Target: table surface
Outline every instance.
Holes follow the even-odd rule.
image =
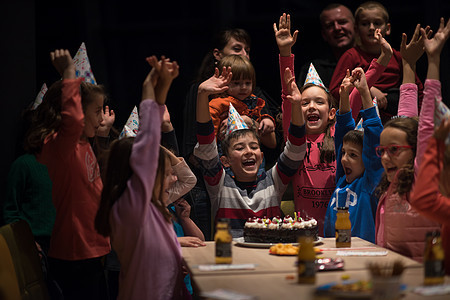
[[[255,264],[255,269],[243,270],[199,271],[199,265],[215,265],[214,242],[206,242],[206,247],[193,248],[183,247],[182,252],[191,274],[195,288],[198,293],[212,291],[218,289],[224,289],[255,296],[259,299],[280,298],[284,296],[294,296],[303,295],[301,299],[313,299],[315,288],[320,285],[332,282],[340,282],[343,275],[347,275],[353,280],[369,280],[370,276],[366,268],[368,261],[375,261],[381,263],[401,260],[406,267],[405,271],[402,276],[402,281],[410,289],[423,283],[423,267],[420,263],[391,251],[380,247],[359,238],[352,238],[352,247],[347,250],[364,251],[380,251],[387,250],[388,254],[384,256],[370,257],[366,256],[358,257],[343,257],[345,265],[343,271],[317,272],[316,285],[297,285],[295,264],[297,260],[296,256],[282,256],[270,255],[268,249],[242,247],[234,243],[232,248],[233,264]],[[317,247],[325,251],[317,256],[336,258],[337,250],[344,250],[335,248],[335,238],[325,238]],[[423,299],[423,296],[408,291],[404,293],[406,299]],[[449,294],[440,298],[434,295],[433,299],[450,299]],[[450,278],[446,277],[446,283],[450,283]]]

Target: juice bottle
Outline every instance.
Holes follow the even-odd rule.
[[[346,207],[339,207],[336,209],[338,209],[336,221],[335,225],[336,241],[336,247],[339,248],[347,247],[351,247],[351,224],[349,216],[348,208]]]
[[[432,232],[428,232],[426,236],[426,243],[424,253],[424,285],[434,285],[443,284],[445,275],[444,262],[444,251],[442,247],[442,242],[439,230]]]
[[[316,274],[315,263],[316,255],[313,246],[313,239],[310,237],[301,236],[299,239],[298,265],[298,283],[303,284],[314,284],[316,280]]]
[[[232,264],[232,236],[229,229],[229,219],[219,219],[216,226],[216,231],[214,239],[215,241],[215,260],[216,264]]]

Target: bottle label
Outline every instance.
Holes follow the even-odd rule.
[[[446,276],[445,275],[444,262],[443,260],[428,260],[430,261],[425,261],[424,266],[425,278],[442,277]]]
[[[341,243],[350,243],[351,241],[351,229],[336,229],[336,242]]]
[[[230,257],[232,256],[231,247],[232,249],[232,244],[230,243],[225,243],[217,241],[215,245],[216,255],[216,257]]]
[[[315,261],[313,260],[298,260],[298,276],[301,277],[314,277],[316,272],[315,265]]]

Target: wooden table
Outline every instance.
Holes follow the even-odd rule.
[[[401,280],[411,288],[423,284],[423,265],[389,250],[387,256],[367,257],[343,257],[345,266],[343,271],[317,272],[316,285],[300,285],[295,282],[297,277],[295,266],[297,258],[293,256],[278,256],[270,255],[268,249],[251,248],[239,246],[234,243],[232,250],[233,256],[233,264],[256,264],[255,269],[249,270],[199,271],[199,265],[214,264],[214,242],[206,242],[207,246],[198,248],[182,248],[183,255],[190,270],[194,286],[198,294],[204,292],[215,290],[221,288],[256,296],[260,299],[272,299],[302,295],[302,299],[313,299],[316,286],[332,282],[339,282],[344,274],[355,280],[370,280],[370,275],[365,267],[368,261],[389,262],[399,259],[405,264],[406,268]],[[352,238],[352,250],[361,249],[367,251],[380,251],[387,250],[359,238]],[[334,248],[335,238],[326,238],[318,247],[324,250],[322,256],[336,258],[336,254],[339,249]],[[430,299],[411,292],[406,292],[406,299]],[[441,298],[433,296],[433,299],[450,299],[449,294]],[[446,277],[447,283],[450,283],[450,279]]]

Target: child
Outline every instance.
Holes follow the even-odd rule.
[[[246,57],[238,55],[230,55],[221,59],[218,65],[219,71],[224,67],[230,67],[233,74],[229,87],[225,93],[225,97],[221,97],[212,99],[209,104],[211,118],[214,125],[215,134],[222,140],[226,129],[226,118],[229,108],[230,102],[234,107],[241,116],[248,116],[244,120],[257,128],[262,144],[267,147],[272,149],[276,147],[275,126],[274,118],[270,116],[269,112],[265,106],[265,101],[253,94],[256,82],[256,78],[255,71],[251,63]]]
[[[430,140],[418,173],[417,180],[412,193],[411,204],[417,211],[425,216],[442,224],[442,239],[445,252],[445,257],[450,257],[450,203],[450,195],[442,193],[442,184],[447,192],[450,187],[450,183],[448,173],[444,181],[441,180],[444,174],[442,162],[446,163],[443,157],[445,151],[449,152],[444,143],[445,140],[450,133],[450,117],[445,120],[443,120],[441,126],[436,130],[434,136]],[[446,274],[450,276],[450,260],[445,258],[445,264]]]
[[[344,77],[347,69],[351,70],[357,67],[361,67],[367,73],[371,61],[379,56],[382,50],[382,46],[375,36],[375,30],[379,29],[383,37],[390,35],[391,27],[389,20],[389,15],[386,9],[382,4],[375,1],[370,1],[362,4],[355,10],[355,18],[357,38],[357,46],[346,51],[341,57],[337,65],[330,84],[330,90],[334,97],[338,97],[339,87]],[[383,123],[389,119],[392,115],[397,115],[398,103],[398,89],[400,86],[402,78],[402,62],[400,53],[393,49],[393,58],[389,60],[383,73],[373,84],[373,86],[369,84],[372,98],[377,97],[380,112]],[[419,89],[419,105],[421,104],[423,87],[418,77],[416,75],[416,83]]]
[[[231,68],[224,67],[220,76],[217,68],[213,77],[200,84],[198,92],[197,107],[197,137],[199,142],[194,151],[194,155],[198,158],[203,170],[205,183],[211,200],[212,214],[216,220],[220,218],[229,218],[233,237],[242,237],[244,225],[247,219],[253,217],[266,217],[271,218],[281,215],[279,206],[284,192],[290,179],[296,171],[304,157],[305,152],[303,116],[300,112],[300,103],[301,97],[290,71],[286,69],[287,93],[287,98],[297,110],[292,115],[292,120],[288,138],[284,151],[279,157],[277,164],[266,172],[264,170],[261,176],[256,176],[264,154],[260,151],[260,143],[255,132],[249,128],[232,131],[229,125],[228,134],[222,143],[223,156],[219,159],[212,121],[209,110],[208,95],[225,92],[232,77]],[[235,176],[231,177],[228,173],[224,172],[223,166],[230,168]],[[220,162],[221,158],[223,167]]]
[[[362,68],[356,68],[350,75],[348,70],[341,86],[340,95],[340,106],[337,115],[335,138],[337,161],[336,189],[328,205],[327,212],[325,219],[324,237],[334,237],[337,207],[348,207],[352,229],[352,236],[360,237],[373,243],[375,242],[375,214],[377,203],[370,196],[378,183],[383,170],[380,160],[375,153],[375,149],[379,144],[379,137],[383,128],[372,101],[369,89]],[[355,122],[351,114],[349,98],[349,90],[354,85],[361,95],[363,106],[362,114],[363,122],[363,132],[354,130]]]
[[[103,235],[111,234],[112,245],[118,255],[121,266],[118,299],[179,299],[188,295],[183,282],[181,250],[171,223],[171,216],[166,207],[169,203],[169,189],[176,179],[173,175],[169,155],[159,145],[161,134],[161,122],[168,89],[172,81],[178,74],[178,66],[176,62],[170,63],[163,58],[159,64],[153,56],[146,59],[153,67],[143,84],[142,101],[140,107],[140,127],[136,138],[125,138],[113,142],[108,159],[107,170],[101,205],[96,220],[96,228]]]
[[[407,116],[393,119],[386,123],[380,138],[380,145],[377,149],[377,154],[381,157],[381,161],[385,171],[376,191],[376,195],[380,196],[376,216],[376,243],[381,246],[386,247],[417,260],[421,261],[424,249],[425,232],[439,228],[438,224],[428,220],[418,214],[410,205],[410,192],[415,181],[415,176],[421,161],[426,144],[433,132],[434,98],[441,97],[441,85],[439,81],[439,73],[440,53],[449,34],[450,22],[444,27],[444,22],[442,18],[440,28],[432,40],[427,40],[425,30],[421,29],[422,35],[420,39],[415,37],[407,46],[405,34],[401,45],[405,67],[404,72],[409,74],[406,78],[413,79],[412,73],[416,62],[423,52],[424,45],[428,58],[428,66],[427,79],[425,83],[424,100],[420,113],[419,124],[413,117],[416,112],[417,86],[410,82],[404,82],[401,88],[399,114]]]
[[[51,272],[61,288],[66,299],[106,299],[106,283],[101,259],[110,251],[109,238],[99,235],[94,228],[94,220],[100,201],[100,195],[103,187],[98,164],[88,139],[94,137],[103,119],[103,105],[105,93],[102,87],[83,82],[75,77],[75,66],[68,50],[56,50],[50,54],[53,64],[62,77],[62,81],[55,82],[47,92],[42,103],[37,109],[35,119],[28,135],[28,143],[31,149],[42,149],[37,159],[47,167],[52,184],[52,198],[56,211],[56,218],[52,233],[48,255]]]
[[[295,210],[304,212],[317,220],[319,232],[323,232],[323,224],[329,200],[335,188],[335,177],[336,167],[333,135],[334,137],[334,125],[336,111],[333,106],[334,100],[323,85],[319,78],[315,83],[307,83],[301,89],[301,112],[305,122],[307,146],[307,153],[299,170],[295,175],[293,179]],[[295,44],[298,32],[297,30],[291,35],[290,15],[283,14],[279,21],[279,29],[273,24],[276,39],[280,52],[280,71],[282,75],[286,68],[290,69],[293,77],[294,56],[291,52],[291,48]],[[283,129],[286,136],[289,121],[291,114],[297,113],[286,98],[288,88],[282,79],[283,117]],[[307,77],[307,81],[312,80]]]

